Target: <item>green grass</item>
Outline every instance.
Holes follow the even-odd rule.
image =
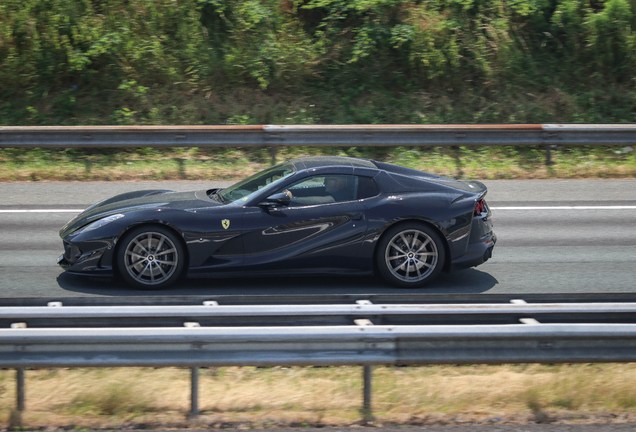
[[[272,161],[269,148],[141,148],[125,150],[106,149],[100,150],[65,149],[0,149],[0,181],[16,181],[167,180],[232,180],[239,179],[270,166]],[[565,147],[551,151],[552,165],[546,166],[545,150],[535,147],[488,146],[478,147],[284,147],[276,149],[276,161],[305,156],[332,155],[371,158],[455,178],[474,179],[590,178],[628,178],[636,176],[636,153],[624,147]]]

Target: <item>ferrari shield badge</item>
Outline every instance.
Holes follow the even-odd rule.
[[[229,219],[225,219],[221,221],[222,223],[222,225],[224,229],[228,229],[230,225],[230,221]]]

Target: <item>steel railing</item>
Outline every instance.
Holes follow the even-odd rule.
[[[0,307],[0,315],[5,322],[19,320],[0,330],[0,367],[18,369],[18,407],[24,407],[24,368],[54,367],[173,366],[190,367],[192,371],[191,415],[197,415],[198,368],[203,366],[344,365],[364,365],[364,383],[363,412],[370,414],[371,365],[383,365],[493,363],[522,363],[627,362],[636,360],[636,304],[606,303],[584,304],[528,304],[522,300],[515,300],[510,304],[421,305],[375,305],[366,300],[353,305],[218,306],[215,301],[202,306],[63,307],[58,302],[48,307]],[[142,316],[182,319],[181,327],[82,327],[84,320],[97,318],[125,323]],[[433,317],[447,319],[461,317],[462,325],[373,325],[387,316]],[[31,328],[28,320],[37,319],[65,319],[75,323],[79,328]],[[252,323],[273,316],[295,317],[296,325],[263,326]],[[336,316],[349,321],[348,325],[315,325],[313,319],[322,315]],[[483,317],[506,316],[515,323],[479,325]],[[200,321],[212,316],[220,317],[227,322],[222,326],[202,326]],[[561,317],[562,322],[542,323],[545,317]],[[572,315],[587,322],[571,323]],[[243,318],[228,327],[228,319]]]
[[[257,125],[235,126],[32,126],[0,126],[0,147],[101,147],[250,146],[448,146],[511,145],[535,145],[544,146],[567,145],[636,145],[636,124],[483,124],[479,125]]]
[[[220,305],[215,301],[207,301],[202,305],[114,306],[62,306],[62,302],[51,302],[48,307],[0,307],[0,327],[7,327],[21,321],[28,328],[39,327],[157,327],[180,326],[185,322],[195,322],[203,326],[322,326],[349,325],[361,318],[377,325],[492,324],[513,324],[526,317],[532,317],[544,323],[636,323],[636,303],[551,303],[529,304],[522,300],[513,300],[509,304],[374,304],[367,300],[362,300],[352,304],[310,305]]]
[[[619,362],[636,361],[636,324],[557,324],[522,323],[510,325],[439,326],[373,326],[238,327],[124,328],[32,329],[0,329],[0,367],[8,368],[29,367],[160,367],[313,365],[326,366],[351,365],[466,364],[530,363]]]

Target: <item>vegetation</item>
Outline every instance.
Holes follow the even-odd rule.
[[[591,122],[634,122],[636,55],[636,0],[445,0],[425,1],[367,0],[5,0],[0,5],[0,87],[2,124],[228,123],[320,123]]]
[[[636,122],[636,0],[151,0],[5,0],[0,3],[0,125],[203,124],[326,124],[457,123]],[[514,157],[514,165],[494,175],[522,171],[533,149]],[[81,164],[92,156],[109,157],[113,152],[65,152],[82,157],[71,162]],[[634,176],[631,158],[609,176]],[[570,176],[571,169],[547,171],[540,164],[533,168],[548,176]],[[384,151],[388,159],[400,159],[399,150]],[[250,161],[259,160],[260,151],[245,153]],[[620,149],[606,149],[592,155],[611,154]],[[0,156],[5,162],[16,154],[4,152]],[[162,159],[174,159],[171,150]]]
[[[41,181],[46,180],[69,181],[104,180],[108,181],[153,180],[238,180],[268,167],[273,163],[269,149],[176,148],[166,149],[141,148],[124,150],[118,149],[84,150],[80,149],[0,149],[0,181]],[[282,147],[277,150],[276,161],[297,157],[323,154],[371,158],[414,168],[445,176],[469,179],[595,178],[628,178],[636,175],[636,153],[629,147],[578,147],[562,148],[551,152],[553,165],[545,166],[545,150],[535,148],[502,146],[502,147],[459,148],[439,147],[431,148],[409,147]]]
[[[582,364],[578,365],[542,365],[375,367],[373,373],[372,408],[377,424],[388,426],[413,425],[500,423],[517,424],[549,421],[562,423],[603,422],[634,422],[636,368],[634,364]],[[190,427],[185,421],[190,405],[189,368],[105,368],[81,369],[27,370],[26,410],[23,414],[24,429],[64,428],[145,429]],[[270,368],[225,367],[200,370],[199,402],[200,416],[198,427],[206,429],[230,428],[255,429],[282,427],[343,426],[361,423],[362,385],[362,369],[358,367],[276,367]],[[15,403],[15,371],[0,371],[0,424],[8,422],[9,410]]]

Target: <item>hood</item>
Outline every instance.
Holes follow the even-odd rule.
[[[66,224],[60,231],[60,236],[64,236],[90,223],[110,215],[148,209],[162,208],[163,209],[185,210],[187,209],[221,205],[217,202],[208,198],[206,191],[186,192],[176,192],[164,190],[147,190],[122,194],[102,201],[90,207]]]

